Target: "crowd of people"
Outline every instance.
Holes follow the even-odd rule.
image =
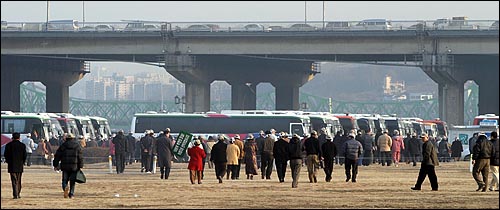
[[[240,179],[241,164],[245,164],[246,179],[253,180],[260,170],[261,179],[271,180],[274,166],[279,183],[285,182],[286,170],[289,164],[292,178],[292,188],[297,188],[301,168],[305,164],[307,168],[309,183],[317,183],[317,172],[321,167],[325,174],[325,182],[331,182],[334,164],[344,165],[345,169],[346,182],[357,182],[358,165],[367,166],[374,163],[390,166],[394,164],[397,168],[402,157],[409,165],[412,161],[414,167],[419,160],[421,165],[416,184],[411,190],[420,190],[424,180],[428,175],[433,192],[438,190],[438,180],[434,169],[442,161],[447,161],[448,156],[441,155],[441,149],[456,159],[461,154],[455,151],[463,150],[460,140],[456,139],[450,146],[445,139],[436,144],[425,133],[418,137],[414,134],[403,138],[396,129],[390,137],[388,130],[374,135],[369,132],[358,132],[350,131],[343,134],[338,131],[334,137],[328,135],[323,128],[319,135],[315,130],[308,136],[301,137],[295,134],[291,135],[285,132],[276,133],[274,129],[261,131],[256,139],[253,134],[248,134],[246,140],[241,140],[239,134],[229,138],[223,135],[209,136],[207,140],[202,136],[195,136],[187,149],[189,177],[192,184],[203,184],[205,165],[214,170],[218,183],[223,183],[223,178],[235,180]],[[171,129],[167,128],[156,137],[153,130],[146,130],[145,135],[137,140],[130,132],[126,137],[121,129],[108,140],[97,141],[95,146],[109,147],[115,163],[117,175],[125,172],[125,166],[137,161],[137,153],[140,153],[141,173],[152,173],[154,167],[160,167],[160,179],[168,179],[173,160],[177,158],[172,151],[176,140],[169,134]],[[470,140],[473,168],[472,176],[478,185],[477,191],[485,191],[488,186],[490,191],[498,191],[499,187],[498,169],[499,165],[499,149],[497,132],[493,131],[490,139],[483,134],[474,135]],[[62,171],[62,187],[65,198],[73,198],[75,191],[75,175],[83,166],[83,147],[95,147],[90,143],[84,144],[72,134],[67,134],[58,148],[51,163],[56,171]],[[21,141],[19,133],[14,133],[12,142],[6,144],[5,157],[11,177],[14,199],[20,198],[22,173],[24,165],[30,166],[30,153],[34,151],[33,142],[29,136]],[[491,171],[493,175],[491,181],[487,180]],[[156,157],[157,165],[153,165]]]

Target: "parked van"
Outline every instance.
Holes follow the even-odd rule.
[[[392,26],[391,22],[385,19],[367,19],[361,21],[352,28],[355,29],[374,30],[392,30]]]
[[[76,31],[79,29],[78,22],[77,20],[51,20],[53,21],[49,21],[48,24],[47,30],[52,31]],[[45,24],[42,25],[45,26]]]

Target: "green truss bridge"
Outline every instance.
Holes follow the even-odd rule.
[[[433,119],[438,117],[438,99],[415,101],[390,101],[376,102],[372,101],[366,102],[351,102],[334,100],[301,92],[299,100],[302,104],[307,104],[307,111],[318,111],[336,113],[364,113],[395,114],[400,117],[419,117],[423,119]],[[132,117],[136,113],[150,111],[160,111],[162,101],[129,101],[125,100],[113,101],[106,101],[90,100],[70,97],[70,112],[75,115],[79,115],[100,116],[108,119],[112,128],[119,129],[129,130]],[[20,88],[21,90],[21,112],[45,112],[46,99],[44,90],[33,85],[22,84]],[[471,85],[465,88],[465,107],[464,112],[465,120],[464,124],[471,124],[472,120],[478,113],[478,86]],[[257,97],[257,109],[264,110],[274,110],[275,106],[275,97],[274,92],[270,92]],[[232,104],[228,101],[211,101],[211,111],[230,110]],[[177,112],[181,111],[181,104],[177,104],[173,101],[163,101],[163,109],[168,112]]]

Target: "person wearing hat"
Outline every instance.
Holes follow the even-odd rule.
[[[257,163],[257,145],[254,138],[253,134],[249,133],[247,137],[246,141],[244,145],[244,154],[245,170],[247,177],[247,179],[249,179],[253,180],[253,175],[258,175],[257,170],[258,170]]]
[[[4,154],[5,160],[8,165],[8,172],[10,175],[11,182],[13,193],[13,199],[17,199],[21,198],[20,194],[22,187],[22,176],[24,165],[23,165],[26,161],[27,154],[26,150],[26,146],[20,140],[20,133],[14,132],[12,135],[12,141],[6,144]]]
[[[31,133],[28,133],[26,137],[22,140],[21,141],[26,147],[27,156],[26,161],[24,164],[24,165],[29,166],[31,166],[31,156],[34,150],[35,150],[35,146],[34,141],[31,137]]]
[[[421,160],[420,159],[421,151],[423,142],[418,138],[416,133],[414,133],[413,132],[412,137],[409,142],[408,149],[410,153],[410,158],[413,163],[413,166],[417,166],[416,162]]]
[[[234,137],[234,143],[240,150],[240,154],[238,158],[238,164],[235,170],[236,170],[236,179],[239,179],[240,169],[241,169],[241,165],[244,159],[244,145],[243,141],[241,141],[240,137],[237,133]]]
[[[311,136],[304,141],[304,151],[306,151],[306,162],[308,173],[310,183],[314,182],[316,184],[317,180],[316,174],[319,167],[320,152],[319,141],[317,138],[317,132],[313,130],[311,133]]]
[[[212,146],[210,161],[214,162],[214,166],[216,177],[219,181],[219,183],[222,183],[222,177],[223,179],[225,172],[226,174],[227,156],[227,145],[228,144],[224,143],[225,139],[223,135],[219,135],[218,138],[218,142]]]
[[[266,140],[266,135],[264,131],[262,130],[260,130],[259,135],[256,139],[255,137],[255,141],[257,145],[257,163],[258,169],[262,167],[262,154],[265,138]]]
[[[261,177],[263,180],[265,176],[266,179],[271,179],[271,177],[273,166],[274,159],[273,152],[274,143],[275,141],[272,135],[273,135],[271,131],[266,131],[266,137],[264,141],[263,147],[261,155],[262,155],[261,160],[262,160],[261,164]]]
[[[321,146],[322,156],[322,157],[324,164],[323,170],[324,170],[326,176],[325,179],[326,182],[330,182],[332,178],[333,168],[334,164],[334,160],[337,155],[337,149],[335,145],[332,141],[332,137],[330,135],[326,135],[325,138],[326,142]]]
[[[292,188],[296,188],[298,187],[298,183],[300,172],[302,166],[303,160],[302,149],[302,145],[301,140],[299,135],[295,134],[294,133],[288,145],[288,152],[289,152],[288,156],[290,161],[290,165],[292,180]]]
[[[151,173],[151,165],[152,159],[151,161],[151,156],[153,153],[153,148],[154,138],[152,135],[155,133],[151,131],[153,130],[146,130],[146,135],[144,136],[140,139],[141,157],[141,173],[145,171],[147,172],[145,173]]]
[[[194,146],[190,147],[187,152],[188,152],[189,158],[190,156],[188,167],[190,174],[190,180],[193,185],[195,183],[195,179],[197,179],[198,184],[202,184],[201,179],[202,179],[203,161],[202,161],[206,156],[206,154],[204,150],[200,147],[201,143],[202,142],[198,139],[197,138],[194,142]]]
[[[227,156],[227,168],[226,179],[229,179],[229,175],[231,174],[231,179],[234,180],[236,179],[236,175],[238,167],[238,160],[240,156],[241,152],[240,148],[235,144],[235,139],[231,138],[228,145],[227,146],[226,152]]]
[[[343,148],[345,156],[345,166],[346,182],[350,182],[349,181],[352,177],[352,182],[356,182],[358,180],[356,180],[358,172],[358,161],[359,157],[363,154],[363,149],[362,144],[358,141],[355,140],[355,135],[354,133],[350,133],[348,137],[349,139],[344,144]],[[351,173],[351,169],[352,171],[352,176]]]
[[[168,179],[169,177],[171,167],[171,163],[173,159],[173,155],[172,151],[173,147],[173,141],[170,135],[170,129],[166,129],[163,133],[163,134],[159,136],[155,142],[155,146],[154,147],[156,151],[155,152],[158,156],[158,165],[160,168],[160,179]]]
[[[487,139],[486,134],[480,133],[473,148],[472,158],[472,162],[473,166],[472,175],[474,179],[477,183],[479,188],[476,191],[482,190],[480,191],[485,192],[488,185],[488,180],[491,157],[493,156],[494,149],[492,143]],[[482,177],[479,176],[480,172],[482,175]]]
[[[71,180],[70,177],[74,177],[79,170],[84,167],[83,156],[83,150],[79,143],[75,140],[75,136],[71,133],[67,135],[66,140],[57,150],[53,161],[53,166],[55,171],[62,170],[62,188],[64,192],[64,198],[73,198],[75,190],[75,180]],[[68,187],[68,180],[70,184]]]
[[[288,158],[288,146],[289,138],[287,134],[285,133],[281,133],[279,140],[274,143],[273,150],[273,155],[275,160],[276,168],[277,175],[280,183],[283,183],[285,177]]]
[[[427,133],[423,133],[420,137],[423,143],[422,150],[422,157],[421,166],[417,180],[417,181],[414,187],[411,187],[412,190],[421,190],[421,186],[427,175],[431,185],[432,191],[438,191],[438,180],[435,171],[435,167],[439,165],[437,153],[436,149],[429,140]]]
[[[117,174],[123,173],[125,168],[126,155],[127,149],[127,141],[125,136],[124,135],[123,130],[119,130],[116,136],[111,140],[112,142],[115,146],[116,169]]]
[[[392,164],[391,152],[392,142],[392,138],[388,135],[388,131],[386,129],[381,136],[377,139],[377,144],[380,154],[380,161],[383,167],[386,163],[388,167],[389,166]]]

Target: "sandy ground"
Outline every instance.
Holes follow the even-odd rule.
[[[439,191],[432,191],[428,179],[424,183],[421,191],[414,191],[410,189],[416,181],[420,164],[415,167],[403,163],[397,168],[393,166],[389,167],[375,164],[367,167],[360,167],[357,183],[345,182],[344,167],[339,165],[334,166],[333,182],[328,183],[324,181],[325,174],[321,168],[318,172],[318,183],[309,183],[306,166],[302,167],[298,188],[291,188],[291,175],[288,167],[284,184],[278,182],[275,170],[271,180],[262,180],[259,175],[252,180],[246,179],[243,165],[240,180],[226,180],[221,184],[215,179],[214,170],[206,168],[203,184],[191,184],[188,176],[187,163],[174,163],[169,180],[160,180],[159,168],[157,174],[140,173],[140,164],[136,163],[127,166],[123,174],[110,173],[106,163],[85,166],[88,183],[76,185],[75,199],[64,199],[61,187],[61,174],[53,171],[47,166],[34,165],[26,168],[22,178],[23,185],[21,199],[12,199],[11,183],[6,164],[1,164],[1,208],[87,208],[91,209],[112,208],[271,208],[414,208],[422,209],[437,208],[457,209],[472,208],[499,208],[499,192],[475,192],[477,186],[469,170],[468,162],[451,162],[442,164],[436,169],[439,185]]]

